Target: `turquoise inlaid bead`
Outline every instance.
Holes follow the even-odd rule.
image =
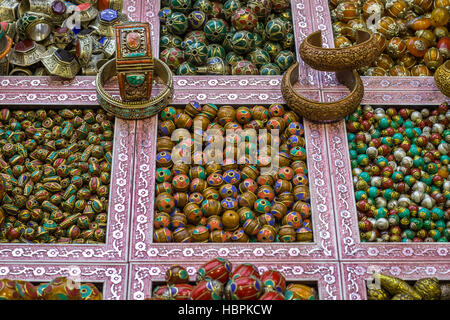
[[[369,174],[370,173],[364,172],[363,172],[358,176],[361,178],[365,181],[369,183],[371,178]]]
[[[379,195],[379,191],[378,188],[374,187],[370,187],[368,193],[369,197],[371,198],[375,198]]]
[[[364,200],[368,199],[367,198],[367,193],[361,190],[360,190],[356,192],[355,193],[355,197],[357,201]]]

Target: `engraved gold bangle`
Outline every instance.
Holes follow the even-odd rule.
[[[173,79],[173,75],[169,67],[160,60],[155,58],[155,73],[162,79],[166,86],[159,95],[148,100],[142,101],[125,102],[114,98],[109,95],[104,88],[106,81],[117,74],[116,67],[116,63],[115,59],[111,59],[101,67],[96,79],[97,98],[101,107],[115,116],[126,119],[141,119],[149,117],[157,113],[169,104],[173,94],[173,88],[172,83]]]
[[[329,103],[323,103],[309,100],[296,93],[293,88],[293,84],[298,81],[298,62],[296,62],[283,75],[281,87],[282,94],[288,106],[301,116],[309,120],[319,122],[332,122],[340,120],[353,112],[360,104],[364,94],[364,88],[361,78],[356,70],[345,70],[336,72],[336,76],[339,82],[345,85],[351,91],[348,96],[341,100]]]
[[[438,68],[435,72],[434,77],[436,85],[438,88],[445,96],[450,97],[450,60],[448,60],[440,66]]]
[[[322,71],[336,71],[357,69],[364,66],[372,64],[379,55],[381,53],[375,37],[369,32],[361,30],[357,30],[356,35],[357,43],[351,47],[337,48],[323,48],[322,45],[321,31],[319,30],[309,35],[300,45],[300,54],[303,61],[314,69]]]

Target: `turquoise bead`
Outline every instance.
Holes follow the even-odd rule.
[[[420,208],[418,212],[418,216],[423,219],[429,219],[431,216],[431,214],[429,210],[425,208]]]
[[[389,126],[389,121],[387,117],[384,117],[380,119],[379,123],[381,128],[384,129],[388,128]]]
[[[408,175],[404,177],[404,181],[408,186],[412,186],[414,184],[413,180],[414,182],[413,178],[414,179],[411,175]]]
[[[358,167],[358,162],[356,160],[352,160],[351,163],[351,165],[352,169],[353,169]]]
[[[409,218],[410,217],[410,213],[409,209],[403,208],[404,209],[400,211],[399,214],[398,214],[401,219],[405,218]]]
[[[363,172],[358,176],[361,178],[365,181],[369,183],[370,181],[370,176],[367,172]]]
[[[368,160],[368,156],[365,154],[360,154],[357,159],[358,164],[360,164],[367,160]]]
[[[388,212],[386,208],[382,207],[377,209],[377,213],[375,217],[376,219],[385,218],[387,217]]]
[[[401,182],[403,179],[403,173],[402,173],[399,171],[395,171],[392,175],[392,180],[393,178],[394,182]]]
[[[347,136],[349,142],[352,141],[354,141],[356,136],[356,135],[352,133],[348,133]]]
[[[434,220],[438,220],[443,218],[445,214],[445,212],[439,208],[436,207],[431,210],[431,218]]]
[[[391,137],[384,137],[381,139],[381,143],[389,146],[390,147],[394,144],[391,142],[393,142]]]
[[[375,187],[370,187],[368,193],[369,197],[374,199],[375,198],[377,197],[379,193],[377,188]]]
[[[385,189],[384,192],[384,198],[389,201],[390,199],[391,201],[393,190],[389,188],[387,189]]]
[[[447,238],[443,237],[442,237],[438,239],[437,242],[448,242]]]
[[[385,167],[388,163],[388,161],[385,157],[381,157],[376,160],[376,164],[381,167]]]
[[[356,200],[358,201],[362,200],[367,199],[367,195],[365,191],[360,190],[356,192],[355,195]]]
[[[409,152],[410,152],[412,156],[416,156],[420,154],[417,146],[418,145],[412,144],[409,150]]]
[[[406,229],[402,234],[402,238],[413,239],[415,236],[415,232],[409,229]]]
[[[441,219],[440,219],[435,222],[436,223],[436,227],[440,232],[444,232],[445,228],[446,228],[446,224],[445,220]]]
[[[407,120],[404,122],[404,127],[407,128],[413,128],[414,126],[415,125],[411,122],[413,121]]]
[[[356,151],[355,150],[351,150],[349,151],[350,155],[351,160],[352,159],[356,159],[358,155]]]
[[[411,229],[416,231],[422,229],[423,225],[423,223],[422,219],[418,218],[412,218],[410,221],[410,227]]]
[[[412,139],[414,136],[414,132],[412,128],[406,128],[405,131],[404,130],[406,136],[410,139]]]
[[[403,135],[400,133],[395,133],[392,138],[393,138],[395,144],[400,144],[403,140]]]

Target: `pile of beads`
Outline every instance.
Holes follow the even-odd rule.
[[[100,109],[96,110],[86,109],[39,110],[33,111],[2,109],[0,113],[0,242],[47,243],[96,243],[105,241],[112,156],[114,127],[113,118]]]
[[[40,284],[35,286],[30,282],[19,280],[0,279],[0,300],[102,300],[102,292],[92,283],[82,283],[78,285],[68,278],[63,277],[59,277],[49,282]]]
[[[355,0],[329,0],[332,19],[335,47],[346,47],[356,43],[356,30],[370,30],[375,34],[382,52],[373,65],[360,69],[361,73],[368,76],[431,76],[440,65],[450,58],[450,38],[448,33],[450,14],[450,0],[369,0],[363,1]]]
[[[378,273],[376,273],[372,276],[379,285],[378,287],[376,283],[367,283],[367,292],[368,300],[450,300],[450,283],[441,282],[435,278],[423,278],[416,281],[413,286],[406,282],[396,277]]]
[[[311,213],[306,160],[304,129],[299,117],[293,112],[285,110],[283,105],[273,104],[268,107],[260,106],[235,108],[228,105],[219,108],[213,104],[200,105],[196,102],[191,102],[183,109],[177,109],[171,106],[164,109],[159,115],[155,178],[156,186],[156,195],[154,221],[154,242],[276,242],[308,242],[312,241]],[[223,150],[218,150],[220,160],[226,160],[222,165],[217,162],[205,162],[212,153],[207,150],[212,138],[207,135],[207,129],[216,129],[217,139],[224,139],[229,145]],[[257,153],[256,164],[249,162],[249,150],[257,151],[257,144],[252,141],[248,142],[242,138],[252,128],[256,132],[260,129],[267,129],[266,133],[257,135],[260,148],[264,141],[269,147],[265,154]],[[188,137],[177,145],[171,140],[172,133],[178,128],[190,129],[187,133]],[[189,155],[192,151],[192,164],[172,160],[184,148]],[[271,165],[270,151],[275,159],[278,154],[278,167],[271,176],[264,171]],[[190,148],[198,138],[202,139],[199,145],[201,152]],[[279,129],[279,136],[270,136],[272,129]],[[229,154],[238,155],[239,159],[228,159]],[[244,155],[239,156],[237,149],[243,149]],[[278,150],[272,148],[276,141],[279,146]],[[201,127],[194,129],[194,123],[200,123]]]
[[[448,242],[450,238],[450,212],[449,149],[450,136],[448,103],[444,103],[432,109],[390,108],[385,109],[368,106],[359,107],[348,119],[347,126],[349,147],[360,233],[362,241],[383,241]]]
[[[167,284],[155,287],[151,300],[313,300],[317,299],[317,292],[315,288],[306,285],[295,283],[288,284],[283,274],[278,271],[272,270],[267,270],[261,274],[255,266],[249,263],[240,264],[232,270],[232,265],[228,260],[220,258],[216,258],[201,266],[197,272],[196,283],[193,285],[189,284],[189,276],[185,268],[178,265],[174,265],[167,270],[165,278]]]
[[[294,48],[295,40],[293,32],[292,17],[289,0],[228,0],[223,2],[206,0],[168,0],[162,2],[159,16],[161,24],[160,41],[160,59],[168,64],[172,71],[178,75],[213,74],[256,75],[281,75],[296,59]]]

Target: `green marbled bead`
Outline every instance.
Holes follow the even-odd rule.
[[[160,39],[160,50],[163,50],[170,47],[179,48],[181,48],[182,39],[178,36],[170,34],[166,34],[168,35],[162,35]]]
[[[280,69],[276,64],[272,63],[268,63],[261,66],[261,68],[259,70],[259,74],[262,75],[279,75],[281,74],[281,70]]]
[[[295,42],[295,38],[293,33],[287,33],[285,38],[280,42],[283,49],[284,50],[291,50],[294,48]]]
[[[213,8],[211,2],[208,0],[198,0],[194,3],[193,8],[195,10],[202,11],[208,15],[212,12]]]
[[[187,31],[188,25],[188,21],[186,17],[183,13],[178,12],[174,12],[169,16],[167,17],[166,21],[166,25],[169,32],[177,35],[181,35],[185,33]]]
[[[225,59],[231,66],[235,64],[235,63],[239,61],[244,60],[244,58],[242,56],[238,55],[234,52],[230,52],[226,55]]]
[[[280,41],[285,37],[288,32],[286,28],[286,24],[285,21],[280,18],[276,18],[271,20],[266,24],[265,33],[267,40],[274,41]]]
[[[243,30],[235,33],[232,38],[231,41],[232,46],[233,50],[234,51],[238,54],[244,54],[252,50],[255,46],[255,37],[253,33]]]
[[[179,65],[176,71],[176,75],[184,75],[182,76],[190,75],[194,75],[198,72],[196,72],[196,67],[192,64],[188,62],[183,62],[183,63]]]
[[[229,20],[236,10],[238,10],[242,6],[240,1],[238,0],[228,0],[224,3],[223,7],[222,12],[226,19]]]
[[[192,7],[192,3],[191,0],[170,0],[169,3],[170,8],[174,11],[185,13],[189,12],[190,11]]]
[[[222,19],[214,19],[216,18],[209,20],[205,25],[203,30],[204,30],[207,40],[213,42],[218,43],[222,43],[224,40],[227,33],[227,27],[226,22]]]
[[[271,59],[275,59],[279,53],[280,52],[282,51],[282,47],[280,43],[268,41],[268,42],[265,43],[263,47],[264,51],[265,51],[270,55]]]
[[[292,51],[284,50],[277,55],[275,59],[275,63],[280,67],[280,69],[284,71],[288,69],[295,61],[295,57]]]
[[[258,48],[256,48],[248,54],[246,59],[251,61],[258,69],[263,65],[271,62],[271,60],[270,56],[267,52],[262,49]]]
[[[225,59],[226,52],[224,48],[221,45],[217,44],[210,44],[212,45],[208,45],[208,52],[207,54],[208,58],[217,57],[224,59]]]
[[[186,48],[184,52],[185,54],[186,61],[193,64],[193,65],[200,66],[206,63],[206,61],[208,57],[208,48],[206,44],[202,42],[194,42]]]

